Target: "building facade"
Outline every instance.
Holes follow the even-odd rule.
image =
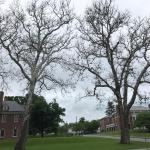
[[[24,107],[16,102],[14,101],[6,101],[8,100],[4,98],[4,93],[0,91],[0,139],[5,138],[16,138],[20,135],[22,126],[23,124]]]
[[[119,130],[120,128],[119,115],[116,113],[115,113],[111,116],[107,116],[101,119],[100,120],[100,130],[101,132],[114,131]],[[128,124],[130,129],[132,129],[134,127],[134,123],[138,114],[142,112],[150,111],[150,108],[142,106],[133,106],[130,111],[129,120],[129,124]]]

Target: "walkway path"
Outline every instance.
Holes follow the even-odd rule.
[[[120,137],[115,136],[111,136],[97,135],[99,134],[95,135],[91,134],[92,135],[85,135],[83,136],[90,137],[98,137],[103,138],[116,139],[120,139]],[[131,141],[145,142],[146,142],[150,143],[150,138],[143,138],[137,137],[139,138],[133,137],[131,137]]]

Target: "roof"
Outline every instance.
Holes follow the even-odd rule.
[[[25,108],[21,105],[14,101],[3,101],[3,109],[4,111],[13,112],[24,112],[25,110]]]
[[[110,116],[106,116],[102,118],[101,117],[100,121],[104,119],[112,118]]]
[[[133,111],[150,111],[150,109],[148,107],[140,106],[132,106],[130,110]]]

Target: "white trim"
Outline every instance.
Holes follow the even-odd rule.
[[[18,130],[15,126],[15,128],[13,128],[13,132],[11,133],[13,133],[12,137],[19,137],[18,136],[17,132],[18,134]],[[14,134],[14,130],[16,130],[16,136]]]

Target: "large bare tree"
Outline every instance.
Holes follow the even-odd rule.
[[[117,9],[113,4],[112,0],[101,0],[99,1],[95,1],[91,7],[87,8],[85,16],[79,22],[78,28],[80,36],[79,42],[77,45],[77,58],[72,59],[75,61],[72,63],[76,65],[73,67],[81,73],[87,72],[92,74],[94,86],[92,94],[90,90],[87,93],[87,95],[96,95],[98,98],[98,94],[99,89],[109,89],[109,94],[112,93],[115,97],[118,107],[118,112],[120,120],[121,136],[120,143],[130,143],[129,124],[129,115],[130,109],[134,103],[137,99],[148,98],[144,93],[141,87],[145,86],[150,84],[150,24],[150,20],[145,18],[141,19],[132,19],[128,12],[122,12]]]
[[[70,25],[73,19],[72,10],[68,7],[70,7],[70,2],[66,0],[61,1],[49,0],[39,1],[41,0],[34,0],[25,9],[21,8],[20,4],[16,4],[12,9],[7,12],[2,16],[3,20],[0,24],[0,42],[4,50],[8,52],[8,54],[15,64],[18,66],[23,77],[27,81],[28,89],[28,98],[27,103],[25,109],[24,121],[23,126],[20,137],[15,146],[14,150],[25,150],[26,143],[28,130],[28,122],[30,114],[31,105],[32,101],[32,97],[35,91],[38,87],[42,88],[51,89],[55,86],[65,86],[66,84],[61,78],[60,80],[61,75],[56,75],[56,70],[59,69],[63,62],[67,49],[68,49],[72,39]]]
[[[5,60],[5,55],[2,51],[2,47],[0,47],[0,87],[2,91],[4,88],[5,87],[7,87],[7,81],[6,80],[7,78],[10,73],[11,72],[7,70],[11,69],[7,66],[8,63],[6,59]],[[0,24],[3,20],[3,19],[0,15]],[[2,2],[0,0],[0,6]]]

